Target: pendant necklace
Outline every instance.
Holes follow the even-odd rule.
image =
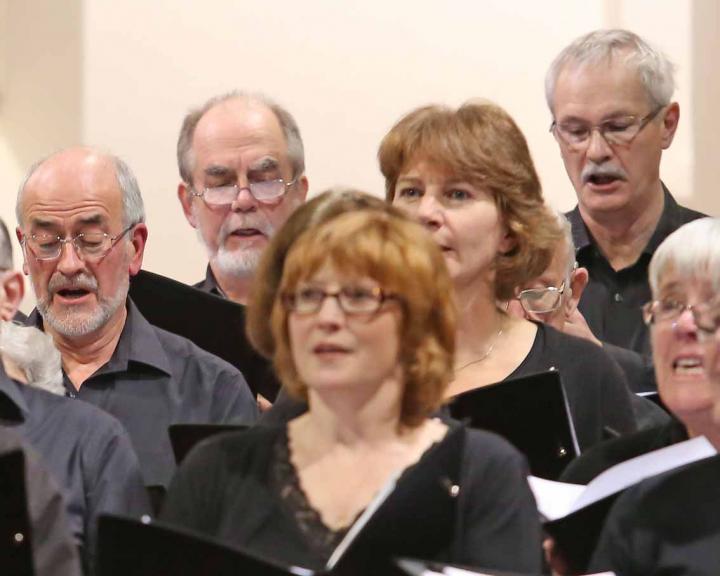
[[[489,357],[502,334],[504,329],[504,322],[497,333],[494,337],[492,343],[488,347],[481,357],[478,358],[466,363],[461,366],[454,369],[454,372],[457,373],[462,370],[474,364],[480,363]]]

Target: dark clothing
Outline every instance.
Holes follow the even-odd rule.
[[[524,360],[505,380],[519,378],[554,369],[558,370],[567,395],[571,413],[581,452],[607,438],[634,432],[636,428],[631,395],[628,389],[622,372],[600,347],[586,340],[565,334],[543,324],[537,324],[538,330],[530,351]],[[282,389],[277,400],[271,409],[261,416],[260,423],[264,425],[272,425],[286,422],[308,410],[306,404],[290,396]]]
[[[0,427],[0,454],[4,455],[16,450],[23,451],[25,462],[25,489],[27,501],[27,509],[31,531],[32,552],[35,576],[77,576],[81,574],[76,545],[69,532],[65,503],[57,486],[32,450],[27,448],[17,436],[3,427]],[[4,511],[7,507],[0,503],[0,509]],[[0,501],[7,495],[0,492]]]
[[[665,238],[685,223],[704,217],[702,213],[680,206],[664,186],[664,208],[655,230],[639,258],[633,265],[618,271],[614,270],[596,244],[584,222],[578,207],[566,214],[572,226],[573,239],[576,249],[576,259],[579,265],[589,270],[589,282],[581,297],[579,308],[595,336],[602,341],[633,350],[649,358],[651,354],[649,333],[642,319],[641,307],[652,298],[648,282],[648,268],[652,255]]]
[[[571,462],[560,477],[560,481],[578,484],[587,484],[600,474],[612,466],[650,452],[684,441],[688,439],[687,431],[679,421],[672,419],[668,424],[656,428],[643,430],[629,435],[602,443],[594,447]]]
[[[241,373],[226,362],[202,350],[186,339],[150,325],[129,299],[126,322],[116,348],[110,360],[83,383],[79,392],[65,376],[65,386],[69,396],[90,402],[116,417],[128,432],[139,459],[145,484],[149,486],[167,486],[176,468],[168,433],[169,425],[179,423],[230,423],[253,424],[257,417],[257,405]],[[42,320],[35,310],[29,319],[39,324]]]
[[[309,542],[297,525],[294,515],[286,508],[271,479],[276,451],[272,448],[287,435],[285,427],[256,427],[245,432],[212,438],[193,451],[182,465],[169,490],[163,514],[163,519],[285,563],[310,567],[322,567],[326,560]],[[469,565],[532,573],[539,570],[539,531],[537,511],[526,481],[527,468],[520,454],[499,437],[482,431],[460,429],[455,432],[465,435],[460,466],[459,492],[452,543],[440,560]],[[417,494],[417,504],[422,507],[422,494]],[[403,484],[400,478],[397,489]]]
[[[643,576],[679,574],[697,576],[717,576],[720,570],[720,456],[713,456],[648,479],[624,492],[613,505],[590,565],[590,572],[612,570],[622,576]]]
[[[644,356],[637,352],[611,344],[608,342],[603,342],[603,348],[623,370],[630,390],[635,393],[644,392],[654,392],[657,388],[655,377],[654,367],[651,356]]]
[[[192,285],[195,288],[197,288],[205,292],[207,292],[223,298],[227,298],[227,297],[220,287],[209,265],[208,264],[206,271],[206,276],[204,280]]]
[[[537,335],[530,351],[523,361],[506,379],[518,378],[554,369],[558,370],[566,393],[580,448],[583,451],[607,438],[630,433],[636,429],[631,397],[622,372],[602,348],[586,340],[568,335],[544,324],[537,324]]]
[[[18,434],[41,455],[44,464],[62,488],[67,505],[69,526],[77,544],[81,548],[86,571],[91,568],[95,549],[97,516],[102,513],[129,515],[137,518],[151,511],[140,472],[138,461],[126,432],[118,421],[95,407],[10,380],[0,366],[0,425]]]

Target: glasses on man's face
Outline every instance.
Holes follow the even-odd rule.
[[[643,118],[631,115],[612,118],[595,125],[577,120],[572,120],[558,123],[555,119],[550,126],[550,130],[559,142],[575,150],[583,149],[589,144],[593,131],[597,130],[609,146],[629,146],[646,125],[655,118],[665,106],[661,106],[656,108]]]
[[[299,314],[312,314],[318,312],[326,298],[335,298],[345,314],[352,315],[372,314],[378,311],[386,300],[396,299],[396,295],[385,293],[380,287],[370,287],[354,285],[342,286],[331,291],[314,285],[301,285],[296,290],[283,295],[283,302],[287,310]]]
[[[242,190],[248,190],[255,200],[262,203],[271,203],[279,199],[284,196],[289,188],[297,182],[297,177],[288,183],[282,179],[265,180],[249,182],[246,187],[240,187],[236,184],[216,187],[208,187],[201,191],[191,190],[193,196],[201,197],[206,204],[212,207],[216,207],[229,206],[235,201]]]
[[[527,289],[522,291],[517,295],[516,299],[519,300],[522,307],[527,313],[536,313],[540,314],[552,312],[556,310],[561,306],[562,300],[562,296],[565,290],[565,281],[558,287],[551,287]]]
[[[646,324],[676,320],[688,309],[692,314],[694,322],[701,336],[712,336],[720,327],[720,299],[716,298],[712,300],[692,305],[673,299],[665,299],[652,301],[643,306],[643,318]]]
[[[37,260],[54,260],[60,257],[64,244],[71,243],[79,257],[85,261],[90,260],[98,260],[106,256],[112,249],[119,239],[129,232],[138,223],[133,223],[115,237],[103,232],[82,232],[71,238],[64,238],[58,235],[45,233],[31,234],[23,238],[23,245],[27,247]]]

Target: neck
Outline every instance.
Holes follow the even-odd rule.
[[[74,386],[79,389],[83,382],[100,367],[109,361],[115,350],[127,318],[127,311],[125,306],[121,306],[116,314],[104,325],[94,332],[80,337],[68,337],[58,333],[49,326],[46,326],[46,331],[52,336],[53,340],[61,355],[63,367]]]
[[[341,444],[346,446],[375,445],[381,444],[399,435],[401,397],[403,387],[399,379],[391,378],[382,383],[370,398],[353,391],[345,390],[319,392],[314,390],[309,391],[309,410],[305,417],[305,424],[314,431],[314,437],[329,444]]]
[[[456,339],[456,367],[462,366],[487,354],[488,349],[494,345],[499,333],[505,322],[505,314],[498,308],[491,290],[476,287],[472,288],[455,287],[458,310],[458,317]]]
[[[253,278],[252,274],[241,276],[234,275],[225,273],[211,262],[210,266],[215,279],[224,295],[230,300],[243,305],[247,304]]]
[[[694,438],[700,436],[705,436],[716,449],[720,452],[720,428],[714,422],[711,410],[694,415],[692,418],[686,418],[684,422],[689,438]]]
[[[645,202],[640,205],[613,212],[591,213],[581,203],[579,208],[582,218],[603,254],[614,269],[619,270],[635,263],[650,239],[661,217],[664,206],[664,195],[660,181],[656,181],[656,191],[641,197],[651,199],[649,203]]]

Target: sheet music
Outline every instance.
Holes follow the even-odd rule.
[[[627,488],[647,478],[717,454],[717,451],[705,437],[699,437],[653,451],[613,466],[596,477],[585,487],[578,485],[551,481],[530,476],[528,481],[535,496],[539,511],[549,521],[555,520]]]

